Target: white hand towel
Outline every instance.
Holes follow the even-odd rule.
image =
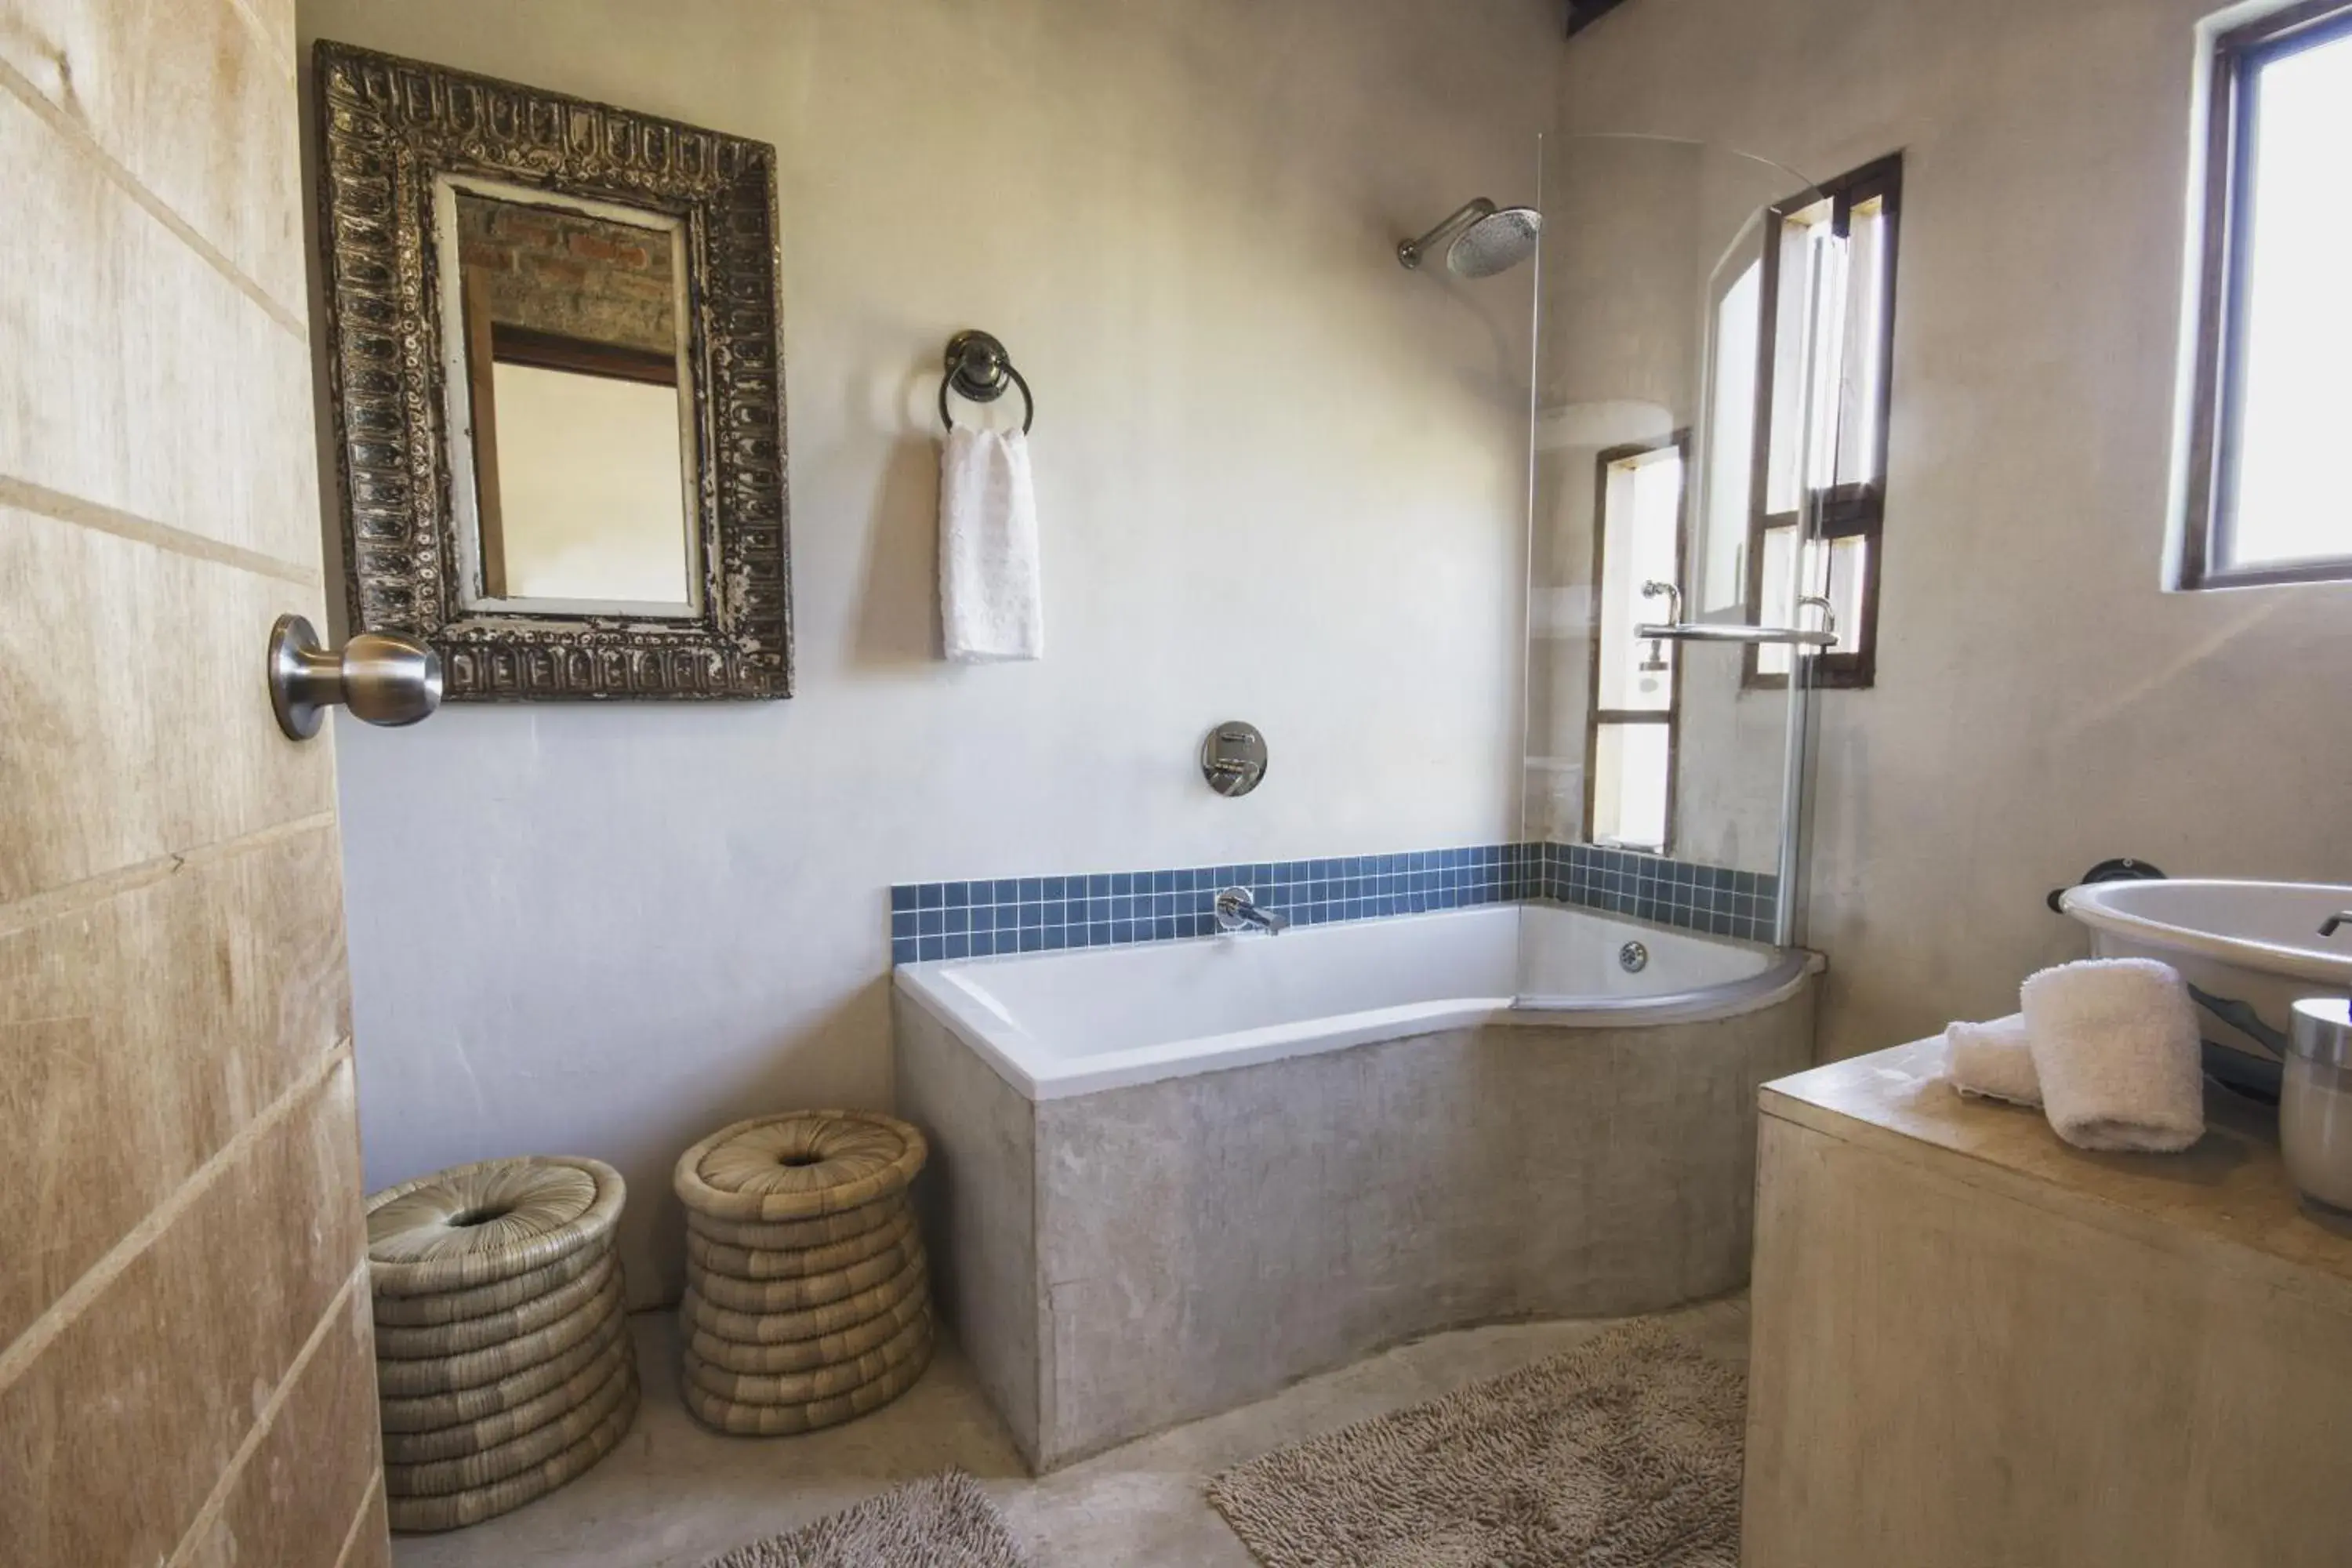
[[[1042,578],[1031,464],[1025,435],[958,426],[949,432],[942,452],[940,524],[940,595],[946,655],[958,662],[1039,659],[1043,654]]]
[[[1953,1022],[1945,1032],[1947,1057],[1946,1075],[1960,1094],[2002,1100],[2021,1106],[2041,1107],[2042,1097],[2025,1022],[2021,1013],[1987,1023]]]
[[[2086,1150],[2168,1152],[2187,1149],[2204,1132],[2200,1036],[2192,1004],[2180,975],[2168,965],[2147,959],[2114,959],[2067,963],[2035,973],[2021,985],[2022,1008],[2049,1121],[2063,1140]]]

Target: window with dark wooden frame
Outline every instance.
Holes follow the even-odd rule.
[[[1895,153],[1766,210],[1752,250],[1735,253],[1717,273],[1715,353],[1754,352],[1754,370],[1718,362],[1709,369],[1717,405],[1723,389],[1752,385],[1754,413],[1746,431],[1711,437],[1710,465],[1747,452],[1748,539],[1742,560],[1748,616],[1754,624],[1813,625],[1798,599],[1815,595],[1830,600],[1840,641],[1811,661],[1816,686],[1866,689],[1874,683],[1883,537],[1902,160]],[[1742,680],[1749,688],[1785,687],[1793,655],[1785,644],[1748,647]],[[1807,506],[1818,515],[1816,543],[1804,542]],[[1753,321],[1753,331],[1723,331],[1733,321]],[[1734,411],[1718,405],[1713,416],[1721,426]]]
[[[676,353],[584,339],[496,321],[489,326],[491,353],[494,362],[668,387],[679,384]]]
[[[2352,294],[2343,285],[2352,231],[2345,216],[2352,184],[2344,158],[2352,142],[2352,3],[2328,0],[2288,6],[2212,37],[2203,156],[2204,201],[2193,299],[2193,352],[2187,396],[2172,586],[2200,589],[2352,578],[2352,489],[2343,482],[2341,453],[2352,401],[2345,387],[2352,355]]]
[[[1676,584],[1687,541],[1687,432],[1661,443],[1611,447],[1598,455],[1592,585],[1593,605],[1583,833],[1586,842],[1670,854],[1675,834],[1676,758],[1682,702],[1682,665],[1679,644],[1636,641],[1634,626],[1667,616],[1664,596],[1645,596],[1643,588],[1654,583]]]

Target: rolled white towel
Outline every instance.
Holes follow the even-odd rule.
[[[2040,1082],[2023,1016],[2020,1014],[1984,1023],[1953,1022],[1945,1031],[1947,1077],[1959,1093],[2038,1108],[2043,1103]]]
[[[2204,1129],[2200,1035],[2186,984],[2171,966],[2147,958],[2077,962],[2042,971],[2023,982],[2022,1009],[2048,1119],[2062,1138],[2080,1148],[2108,1151],[2175,1152],[2195,1144]]]

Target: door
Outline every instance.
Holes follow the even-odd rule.
[[[289,742],[277,729],[261,674],[273,620],[289,609],[326,626],[301,230],[293,0],[0,0],[0,1562],[33,1568],[154,1564],[329,1565],[385,1563],[331,742]]]

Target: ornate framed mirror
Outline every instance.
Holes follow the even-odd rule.
[[[792,694],[790,563],[773,147],[672,121],[321,40],[315,55],[331,398],[342,503],[351,628],[425,637],[442,655],[450,700],[771,699]]]

